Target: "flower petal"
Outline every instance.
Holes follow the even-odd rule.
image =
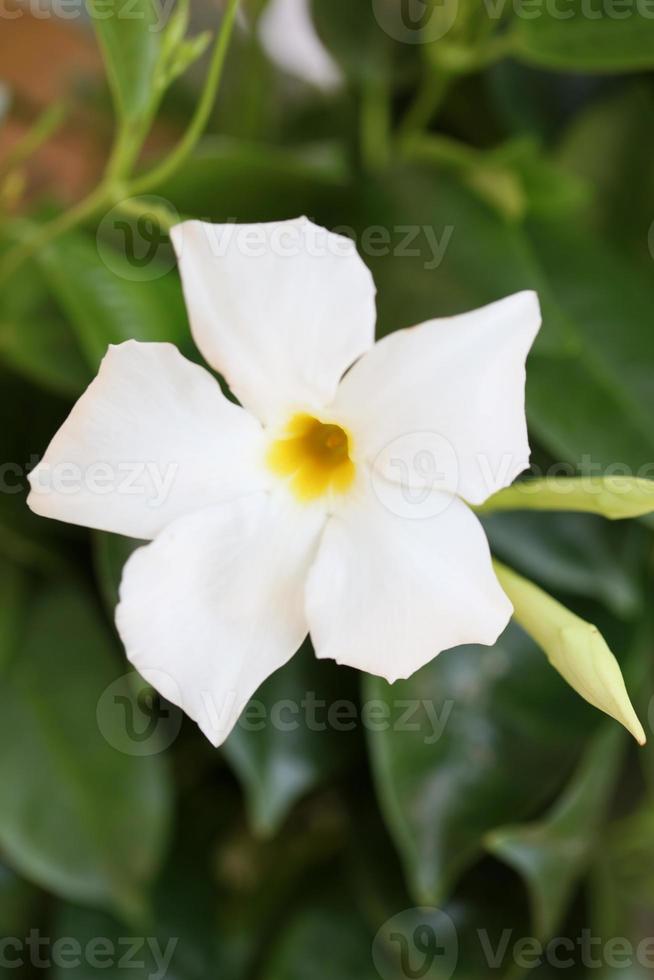
[[[323,44],[312,21],[309,0],[269,0],[259,21],[259,35],[264,48],[273,61],[285,71],[326,91],[330,91],[339,87],[343,80],[341,71]]]
[[[302,219],[250,225],[212,225],[192,220],[173,227],[171,236],[176,249],[193,336],[205,359],[224,376],[241,403],[266,423],[282,421],[298,408],[320,408],[331,402],[342,374],[374,341],[375,308],[373,280],[351,241]]]
[[[364,456],[389,478],[411,487],[435,488],[457,493],[476,505],[507,484],[528,466],[529,452],[524,402],[525,359],[541,323],[537,294],[528,290],[464,315],[431,321],[387,336],[360,360],[344,378],[334,406],[352,430]]]
[[[52,440],[41,462],[29,476],[32,489],[27,502],[35,514],[142,539],[153,538],[161,529],[181,515],[261,488],[265,479],[261,465],[264,433],[256,420],[224,397],[216,380],[205,369],[185,359],[172,344],[128,342],[109,348],[97,375]]]
[[[328,521],[306,588],[307,616],[316,654],[384,677],[390,682],[409,676],[443,650],[465,643],[493,644],[507,624],[513,611],[494,574],[487,540],[478,519],[461,499],[435,490],[422,500],[414,518],[407,516],[410,506],[399,484],[385,483],[382,493],[376,482],[377,495],[369,485]]]
[[[301,644],[308,630],[303,605],[303,586],[325,520],[317,508],[298,507],[287,497],[256,494],[182,518],[166,529],[153,543],[134,552],[125,567],[115,619],[130,661],[147,681],[195,720],[214,746],[226,739],[245,704],[266,677],[289,660]]]

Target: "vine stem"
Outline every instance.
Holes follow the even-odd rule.
[[[216,41],[202,94],[190,123],[184,135],[172,153],[158,165],[130,183],[129,190],[131,194],[138,195],[149,191],[171,177],[185,161],[194,148],[207,125],[220,83],[223,68],[237,13],[240,0],[229,0],[227,8]]]
[[[36,252],[64,233],[70,231],[108,206],[120,205],[121,199],[139,195],[152,189],[173,175],[191,153],[206,127],[218,90],[240,0],[230,0],[216,38],[212,58],[198,105],[185,133],[171,154],[149,172],[131,180],[125,178],[134,163],[133,133],[122,127],[119,131],[102,180],[90,194],[67,211],[40,227],[35,233],[8,252],[0,264],[0,285],[5,282]]]

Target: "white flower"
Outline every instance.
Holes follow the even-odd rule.
[[[270,674],[289,660],[310,631],[316,654],[393,680],[408,676],[443,650],[464,643],[493,644],[513,611],[494,574],[483,528],[465,501],[478,505],[526,466],[529,454],[524,407],[525,357],[541,322],[536,294],[525,291],[476,311],[399,331],[374,344],[375,290],[370,274],[350,241],[300,219],[260,225],[209,225],[193,220],[173,229],[193,337],[209,364],[224,376],[243,408],[226,399],[215,379],[168,344],[127,342],[110,348],[95,379],[73,409],[31,477],[30,507],[49,517],[153,541],[133,554],[124,570],[116,622],[131,662],[164,696],[184,708],[215,745],[227,736],[247,700]]]
[[[339,87],[343,80],[340,69],[320,39],[312,20],[309,0],[269,0],[259,21],[259,37],[264,48],[272,60],[283,70],[328,92]]]

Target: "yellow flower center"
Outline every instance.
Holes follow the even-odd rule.
[[[308,414],[298,413],[291,418],[283,434],[271,444],[267,456],[267,464],[277,475],[289,478],[291,489],[299,500],[308,501],[316,499],[329,491],[343,493],[349,489],[355,477],[355,465],[350,457],[351,439],[347,431],[337,424],[324,422]]]

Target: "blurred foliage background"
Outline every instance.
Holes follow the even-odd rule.
[[[134,0],[140,18],[122,18],[114,0],[102,20],[96,0],[88,8],[4,4],[0,34],[0,351],[2,459],[0,506],[0,936],[89,939],[137,936],[178,941],[166,975],[177,980],[365,980],[395,978],[452,976],[453,965],[435,960],[426,972],[407,973],[384,937],[383,925],[404,909],[434,905],[448,913],[458,932],[458,980],[558,976],[555,963],[526,967],[510,951],[521,937],[571,939],[569,976],[639,980],[651,973],[645,965],[620,966],[601,950],[616,938],[636,946],[654,933],[653,755],[570,690],[526,635],[512,626],[495,647],[448,651],[409,680],[393,685],[314,659],[309,648],[266,682],[256,697],[268,710],[281,699],[314,697],[328,709],[347,699],[359,707],[352,726],[238,728],[219,752],[169,706],[157,705],[128,670],[111,621],[121,566],[134,543],[37,519],[25,508],[26,474],[95,372],[108,343],[130,338],[171,341],[195,358],[166,229],[181,214],[216,221],[274,220],[302,214],[354,235],[378,285],[379,333],[469,309],[530,286],[540,293],[545,321],[528,367],[528,412],[536,472],[654,474],[654,230],[654,11],[645,3],[575,0],[558,3],[394,3],[389,0],[312,0],[311,16],[322,47],[323,72],[294,72],[282,55],[295,28],[261,42],[262,2],[245,3],[236,20],[218,95],[206,86],[213,39],[226,10],[215,3],[178,4],[166,30],[161,7]],[[496,554],[601,628],[618,657],[652,744],[652,520],[611,523],[591,515],[514,512],[484,519]],[[359,723],[363,704],[387,703],[391,719],[411,699],[429,702],[446,722],[438,738],[423,706],[402,730]],[[205,92],[208,116],[177,166],[163,171]],[[49,975],[112,978],[122,967],[50,966]],[[511,930],[499,967],[489,964],[480,930],[494,950]],[[601,940],[591,967],[579,941],[585,930]],[[146,959],[130,976],[155,975]],[[107,188],[106,160],[114,160],[114,182]],[[24,975],[44,974],[32,961]]]

